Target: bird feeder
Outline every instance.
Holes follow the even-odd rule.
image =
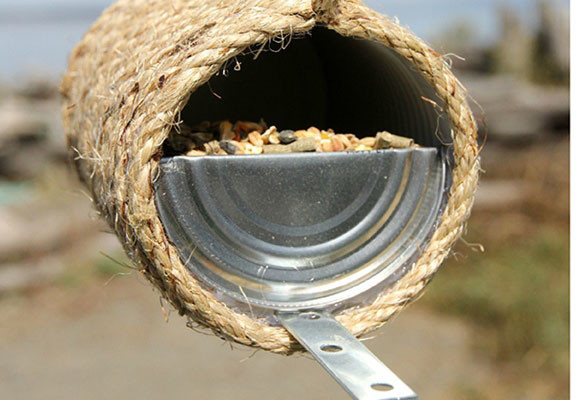
[[[308,349],[354,397],[361,398],[387,387],[393,390],[388,398],[412,398],[413,394],[354,339],[380,327],[421,293],[461,234],[473,202],[479,168],[476,126],[463,88],[451,72],[446,60],[408,30],[356,0],[258,0],[236,1],[186,0],[121,0],[104,12],[73,52],[62,85],[64,126],[76,168],[102,216],[107,220],[136,266],[182,315],[227,340],[282,354]],[[412,139],[419,147],[358,152],[242,155],[190,157],[169,154],[163,149],[171,133],[182,124],[227,120],[257,121],[262,118],[281,128],[295,130],[314,125],[363,137],[386,131]]]

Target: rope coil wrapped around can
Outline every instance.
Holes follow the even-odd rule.
[[[171,304],[193,321],[212,330],[217,336],[246,345],[284,354],[299,350],[300,346],[285,329],[237,312],[221,302],[195,279],[184,265],[175,247],[167,237],[155,205],[154,183],[158,173],[163,144],[192,94],[223,68],[224,64],[249,48],[283,36],[306,34],[317,26],[323,26],[343,36],[370,40],[393,50],[410,63],[432,87],[450,124],[453,143],[453,182],[441,220],[428,245],[409,272],[369,304],[341,312],[336,318],[355,336],[360,336],[379,327],[420,294],[460,236],[471,209],[478,179],[479,165],[475,121],[466,100],[465,90],[451,72],[444,58],[407,30],[355,0],[223,0],[121,0],[103,13],[70,56],[69,69],[62,82],[64,127],[79,176],[88,188],[97,208],[116,233],[130,258]]]

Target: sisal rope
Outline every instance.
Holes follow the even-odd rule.
[[[166,236],[155,206],[153,184],[158,172],[162,145],[192,92],[205,83],[220,70],[225,62],[253,45],[264,43],[274,38],[309,32],[318,23],[343,35],[377,41],[393,49],[414,65],[431,85],[442,100],[453,130],[455,164],[448,202],[439,226],[426,249],[409,272],[394,286],[385,291],[371,304],[342,312],[337,318],[352,334],[359,336],[378,328],[420,294],[460,236],[471,209],[478,178],[479,164],[475,122],[465,97],[464,89],[451,72],[444,58],[407,30],[355,0],[121,0],[105,11],[71,54],[68,71],[61,84],[64,126],[79,175],[88,188],[97,208],[117,234],[130,258],[171,304],[193,322],[208,328],[221,338],[287,355],[301,348],[285,329],[234,311],[218,300],[195,280],[180,259],[177,250]]]

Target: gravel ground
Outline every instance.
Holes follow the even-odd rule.
[[[43,289],[33,294],[4,296],[0,300],[0,398],[9,399],[179,399],[203,398],[208,399],[331,399],[348,398],[339,386],[308,356],[284,357],[230,345],[213,336],[193,332],[185,327],[185,320],[175,314],[169,315],[169,322],[165,323],[158,296],[136,273],[126,276],[117,276],[109,282],[88,283],[77,287],[52,287]],[[474,359],[470,339],[473,333],[470,327],[458,319],[437,316],[413,306],[379,332],[379,336],[366,342],[367,346],[425,399],[452,399],[463,388],[480,386],[489,376],[489,367],[481,360]]]

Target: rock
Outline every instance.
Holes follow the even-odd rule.
[[[8,97],[0,101],[0,176],[10,179],[30,179],[43,171],[50,162],[63,162],[67,157],[65,138],[60,120],[59,102],[54,100],[46,101],[26,101],[18,98]]]
[[[72,197],[57,201],[39,200],[29,197],[14,205],[0,208],[0,265],[7,261],[20,260],[26,258],[33,258],[41,254],[49,254],[67,246],[76,240],[80,239],[100,230],[107,230],[104,221],[86,218],[92,211],[89,202],[79,201]]]
[[[532,139],[553,133],[569,134],[570,92],[568,87],[548,86],[540,86],[527,82],[520,78],[506,75],[489,76],[472,73],[464,74],[459,77],[468,89],[472,99],[471,106],[479,126],[479,133],[482,138],[488,133],[488,141],[529,143]]]

